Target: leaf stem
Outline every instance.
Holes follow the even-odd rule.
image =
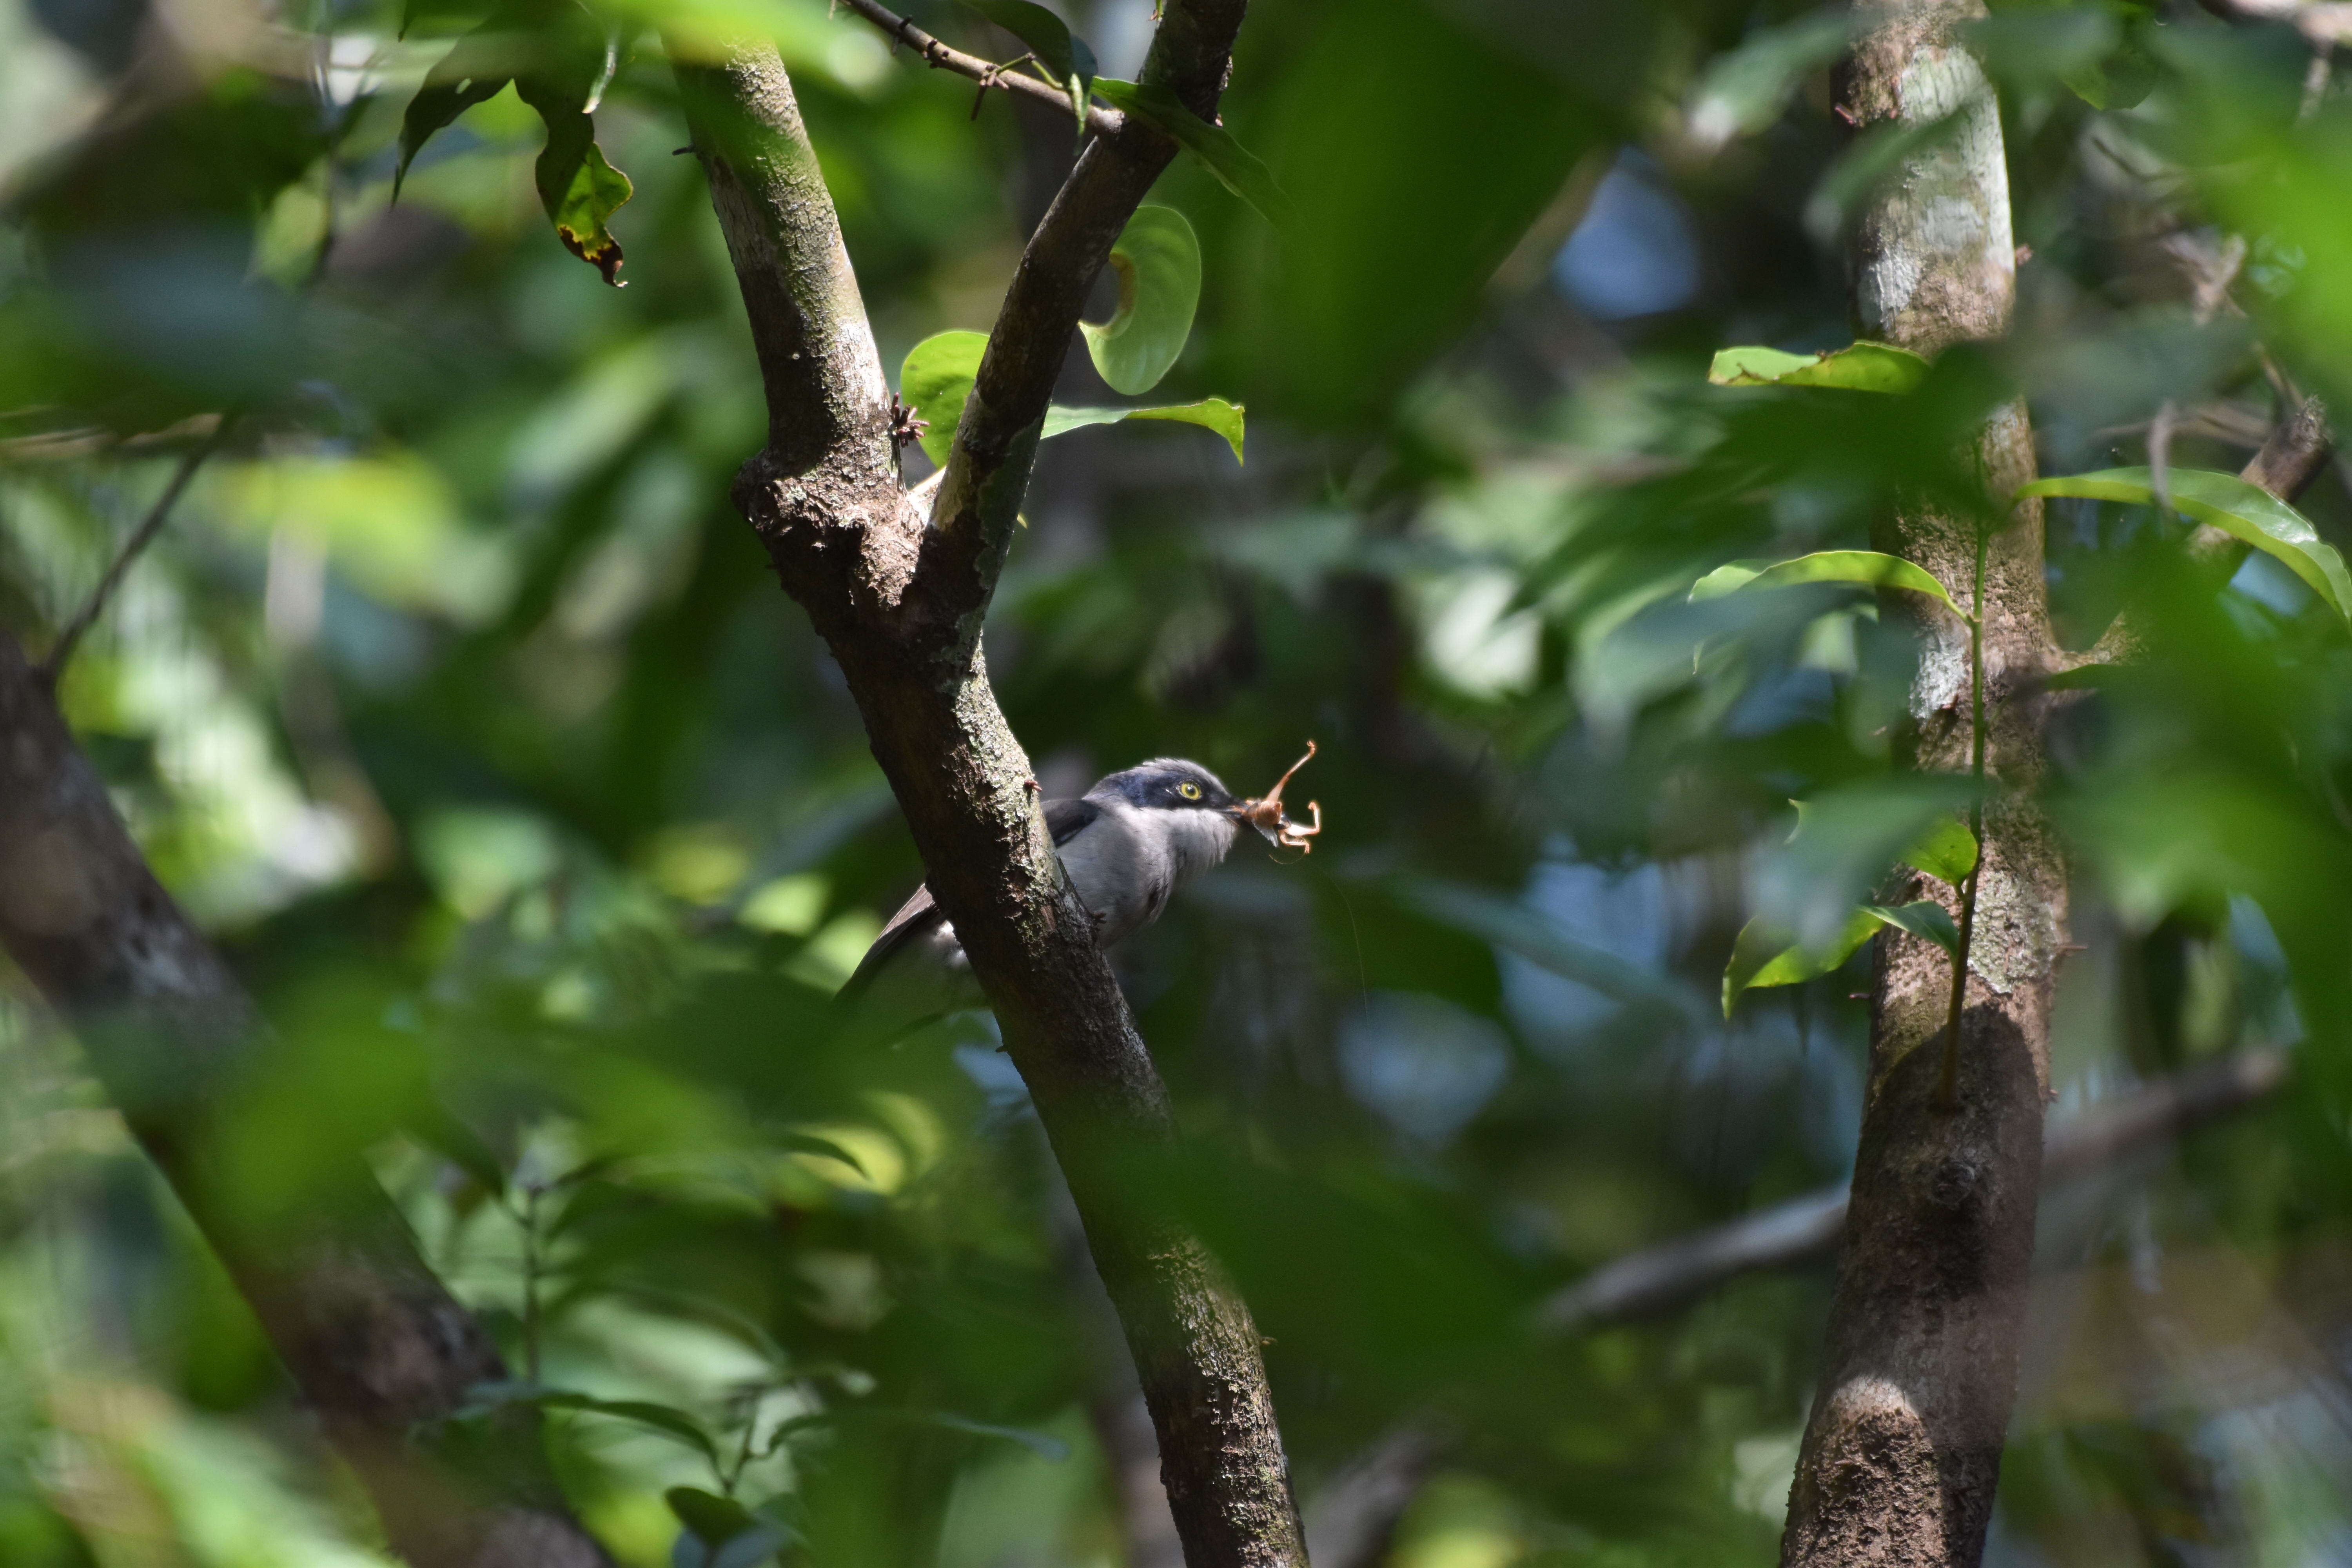
[[[535,1387],[541,1383],[541,1313],[539,1279],[541,1273],[538,1226],[538,1209],[542,1188],[535,1182],[524,1184],[521,1220],[523,1249],[523,1326],[526,1381]]]
[[[1958,1070],[1959,1042],[1975,914],[1987,855],[1983,826],[1987,737],[1986,731],[1983,653],[1984,582],[1990,531],[1980,526],[1977,531],[1969,627],[1970,645],[1972,783],[1970,829],[1976,847],[1975,859],[1963,891],[1958,952],[1954,954],[1951,995],[1937,1092],[1937,1108],[1948,1112],[1958,1109]]]

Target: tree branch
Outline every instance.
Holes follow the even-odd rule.
[[[545,1460],[537,1413],[517,1405],[478,1428],[450,1424],[473,1384],[507,1376],[495,1346],[423,1262],[402,1217],[355,1153],[306,1194],[301,1221],[265,1227],[218,1194],[208,1140],[226,1095],[250,1062],[263,1029],[249,997],[151,873],[36,671],[13,638],[0,635],[0,943],[78,1035],[90,1065],[232,1277],[334,1447],[369,1489],[394,1549],[418,1568],[609,1568],[608,1558],[569,1514]]]
[[[1688,1304],[1741,1273],[1813,1261],[1832,1252],[1844,1225],[1849,1195],[1847,1187],[1835,1184],[1670,1242],[1639,1250],[1603,1265],[1549,1299],[1538,1316],[1544,1329],[1559,1333],[1661,1315]],[[2151,1145],[2167,1142],[2267,1098],[2285,1083],[2292,1066],[2287,1052],[2257,1047],[2155,1082],[2053,1126],[2044,1140],[2042,1188],[2090,1174]]]
[[[235,419],[226,414],[217,419],[209,435],[188,451],[147,514],[124,542],[78,613],[66,624],[38,668],[41,678],[54,687],[83,636],[100,618],[124,574],[166,523],[173,508],[201,465],[224,444]]]
[[[963,616],[973,637],[1009,548],[1043,418],[1087,295],[1122,228],[1178,147],[1150,126],[1130,121],[1120,134],[1090,142],[1028,243],[1001,309],[944,471],[932,514],[935,529],[925,552],[925,574],[939,580],[942,606]],[[1202,119],[1213,121],[1244,8],[1242,0],[1195,0],[1170,5],[1141,73],[1145,82],[1168,88]]]
[[[952,70],[983,85],[1019,94],[1069,112],[1069,94],[1039,79],[1011,70],[995,62],[954,49],[875,0],[842,0],[850,9],[867,19],[896,42],[907,44],[930,67]],[[1117,135],[1125,126],[1125,116],[1119,110],[1088,102],[1086,125],[1102,136]]]
[[[769,401],[770,446],[746,464],[734,492],[790,591],[832,648],[926,865],[929,887],[961,937],[1060,1163],[1136,1363],[1159,1439],[1164,1482],[1190,1564],[1276,1565],[1305,1562],[1258,1337],[1246,1309],[1199,1241],[1129,1184],[1125,1161],[1174,1136],[1170,1100],[1046,836],[1024,752],[1001,715],[980,655],[980,628],[1021,504],[1044,412],[1086,295],[1128,218],[1176,148],[1157,132],[1132,121],[1090,142],[1028,245],[992,334],[929,525],[893,475],[885,384],[848,260],[784,68],[769,45],[747,42],[710,66],[673,52],[690,123],[746,300]],[[1243,9],[1236,0],[1172,0],[1143,73],[1211,115]]]

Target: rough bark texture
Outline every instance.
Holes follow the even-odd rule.
[[[1990,788],[1954,1108],[1937,1092],[1952,980],[1948,959],[1933,944],[1896,936],[1880,944],[1865,1111],[1821,1383],[1800,1455],[1781,1552],[1785,1564],[1974,1565],[1981,1555],[2024,1329],[2048,1078],[2048,1026],[2055,964],[2063,941],[2067,886],[2057,846],[2025,798],[2042,766],[2041,677],[2049,646],[2039,503],[2024,504],[1990,542],[1982,605],[1970,605],[1976,522],[1913,507],[1886,521],[1880,546],[1922,564],[1983,619]],[[1980,69],[1958,44],[1957,28],[1983,10],[1970,0],[1903,0],[1858,8],[1860,41],[1840,80],[1841,108],[1860,131],[1946,121],[1950,129],[1896,171],[1863,213],[1854,241],[1854,299],[1862,334],[1927,353],[2008,330],[2014,293],[2013,247],[1999,114]],[[1944,613],[1921,608],[1927,641],[1911,698],[1911,763],[1922,769],[1959,773],[1970,765],[1970,689],[1967,629]],[[1997,415],[1978,440],[1989,490],[1997,497],[2034,477],[2032,443],[2021,406]],[[1949,893],[1919,876],[1895,895],[1902,900]]]
[[[1201,1245],[1120,1180],[1126,1158],[1174,1134],[1168,1097],[1046,837],[1028,761],[998,710],[981,654],[980,627],[1014,530],[1045,406],[1088,289],[1122,226],[1176,148],[1139,123],[1091,140],[1027,247],[1006,297],[928,522],[893,477],[886,386],[838,229],[781,62],[766,45],[745,45],[719,65],[677,64],[690,122],[751,314],[771,412],[770,447],[745,465],[735,492],[783,581],[834,650],[926,865],[929,886],[962,940],[1045,1127],[1131,1351],[1157,1432],[1168,1495],[1190,1564],[1290,1565],[1306,1560],[1255,1330],[1244,1305]],[[1212,117],[1243,6],[1229,0],[1173,0],[1143,73]]]
[[[154,879],[55,706],[47,685],[13,639],[0,634],[0,943],[78,1035],[92,1067],[228,1270],[333,1445],[368,1489],[394,1549],[418,1568],[609,1568],[607,1557],[568,1514],[544,1458],[536,1413],[519,1407],[469,1436],[446,1425],[473,1384],[507,1376],[495,1347],[424,1263],[402,1217],[356,1156],[306,1197],[303,1221],[263,1230],[217,1199],[207,1164],[208,1124],[260,1034],[257,1012],[231,973]]]

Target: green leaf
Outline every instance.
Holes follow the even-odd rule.
[[[1066,24],[1051,11],[1028,0],[961,0],[964,5],[1018,38],[1058,82],[1074,74],[1073,37]]]
[[[506,1173],[497,1155],[471,1127],[454,1114],[428,1092],[403,1116],[403,1128],[419,1142],[448,1160],[492,1197],[503,1196],[506,1190]]]
[[[987,345],[986,333],[952,330],[926,338],[910,350],[902,363],[899,395],[929,426],[920,437],[920,447],[935,465],[944,466],[952,447],[954,433]]]
[[[1959,886],[1975,868],[1979,851],[1978,842],[1967,825],[1957,816],[1945,816],[1921,839],[1901,857],[1904,862],[1954,887]]]
[[[1139,206],[1111,250],[1109,259],[1118,280],[1118,307],[1108,323],[1080,322],[1093,363],[1106,383],[1120,394],[1138,396],[1158,383],[1179,357],[1190,334],[1199,298],[1202,271],[1201,253],[1193,230],[1181,213],[1163,205]]]
[[[753,1568],[790,1543],[793,1537],[781,1524],[747,1510],[735,1500],[694,1488],[679,1487],[666,1490],[663,1498],[686,1531],[672,1553],[673,1568]]]
[[[1923,900],[1894,907],[1872,905],[1863,906],[1860,912],[1889,927],[1934,942],[1950,955],[1958,955],[1960,935],[1949,911],[1935,901]]]
[[[2352,622],[2352,579],[2339,552],[2321,540],[2310,521],[2288,503],[2237,476],[2208,470],[2170,468],[2166,473],[2166,492],[2173,510],[2211,525],[2283,562],[2341,617]],[[2147,505],[2158,504],[2152,470],[2141,466],[2040,480],[2021,488],[2019,496],[2070,497]]]
[[[698,1450],[715,1468],[720,1464],[716,1444],[698,1421],[688,1413],[653,1402],[628,1400],[604,1400],[577,1392],[546,1388],[522,1382],[479,1384],[468,1392],[468,1403],[478,1409],[510,1404],[530,1405],[541,1408],[578,1410],[620,1419],[663,1433]]]
[[[2123,47],[2104,59],[2092,61],[2061,73],[2061,80],[2093,108],[2104,110],[2124,110],[2136,107],[2150,94],[2159,77],[2156,61],[2133,39],[2127,38]]]
[[[534,166],[535,185],[560,240],[616,288],[624,253],[609,226],[610,216],[633,195],[630,180],[611,165],[595,142],[592,113],[618,68],[623,36],[572,7],[550,23],[519,5],[509,5],[462,37],[431,70],[404,111],[394,184],[394,198],[410,163],[427,139],[468,107],[498,94],[510,80],[547,127],[547,142]]]
[[[1884,922],[1868,910],[1857,909],[1829,943],[1812,951],[1790,942],[1786,931],[1760,916],[1750,920],[1739,932],[1722,982],[1722,1009],[1727,1019],[1732,1016],[1738,996],[1748,989],[1797,984],[1833,972],[1880,929]]]
[[[494,97],[512,80],[527,52],[511,17],[501,12],[461,37],[429,70],[404,112],[392,196],[396,203],[408,167],[427,139],[457,119],[466,109]]]
[[[572,86],[551,86],[537,78],[518,79],[518,92],[541,114],[549,138],[534,166],[535,182],[544,207],[565,247],[596,268],[609,285],[625,286],[616,276],[623,260],[623,249],[609,229],[609,218],[634,194],[628,178],[610,165],[594,139],[593,119],[578,105],[589,100]],[[588,92],[601,90],[593,82]]]
[[[1722,1009],[1727,1019],[1732,1016],[1738,996],[1748,989],[1798,984],[1835,971],[1883,928],[1897,929],[1937,944],[1948,953],[1958,954],[1960,937],[1948,911],[1931,900],[1895,906],[1865,905],[1855,909],[1830,942],[1813,950],[1789,941],[1786,930],[1760,916],[1751,919],[1739,932],[1722,983]]]
[[[1693,586],[1688,595],[1690,601],[1698,602],[1723,596],[1745,586],[1758,576],[1763,569],[1762,565],[1749,563],[1732,563],[1721,566],[1701,577]]]
[[[1106,78],[1095,81],[1094,92],[1125,112],[1137,115],[1166,132],[1197,158],[1219,182],[1279,228],[1287,225],[1294,214],[1287,197],[1281,192],[1265,165],[1219,126],[1203,121],[1167,88]]]
[[[1887,344],[1862,340],[1842,350],[1811,354],[1795,353],[1762,346],[1730,347],[1718,351],[1710,365],[1708,381],[1718,385],[1783,384],[1898,394],[1913,392],[1925,380],[1929,365],[1921,355]]]
[[[1897,556],[1869,551],[1832,551],[1817,552],[1759,569],[1738,563],[1718,568],[1694,584],[1689,596],[1693,601],[1709,599],[1749,588],[1765,588],[1828,582],[1903,589],[1927,594],[1943,604],[1964,621],[1968,619],[1939,582],[1922,568]]]
[[[1226,438],[1238,462],[1244,460],[1244,407],[1213,396],[1187,405],[1139,407],[1076,407],[1055,405],[1048,408],[1040,439],[1046,439],[1086,426],[1134,419],[1181,421],[1198,425]]]
[[[1777,120],[1808,74],[1839,57],[1853,32],[1853,18],[1842,8],[1816,13],[1757,31],[1736,47],[1716,57],[1701,75],[1690,98],[1686,119],[1693,138],[1703,149],[1717,149],[1736,135],[1759,133]]]
[[[761,1522],[738,1500],[693,1487],[674,1487],[663,1492],[664,1500],[683,1527],[710,1545],[716,1546],[758,1527]]]
[[[898,395],[928,426],[919,438],[922,448],[935,464],[944,465],[951,448],[955,428],[972,387],[987,342],[986,333],[953,330],[929,337],[911,348],[902,364]],[[1185,405],[1128,408],[1051,406],[1046,413],[1040,439],[1050,438],[1086,426],[1132,419],[1174,420],[1202,426],[1225,437],[1239,461],[1243,452],[1244,408],[1219,397]]]

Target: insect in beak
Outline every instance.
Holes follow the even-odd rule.
[[[1279,847],[1296,847],[1311,854],[1311,839],[1321,832],[1319,803],[1308,802],[1312,825],[1293,820],[1284,816],[1282,793],[1291,777],[1317,753],[1316,742],[1309,739],[1305,754],[1286,772],[1265,796],[1244,802],[1234,808],[1234,816],[1253,826],[1268,842]]]

